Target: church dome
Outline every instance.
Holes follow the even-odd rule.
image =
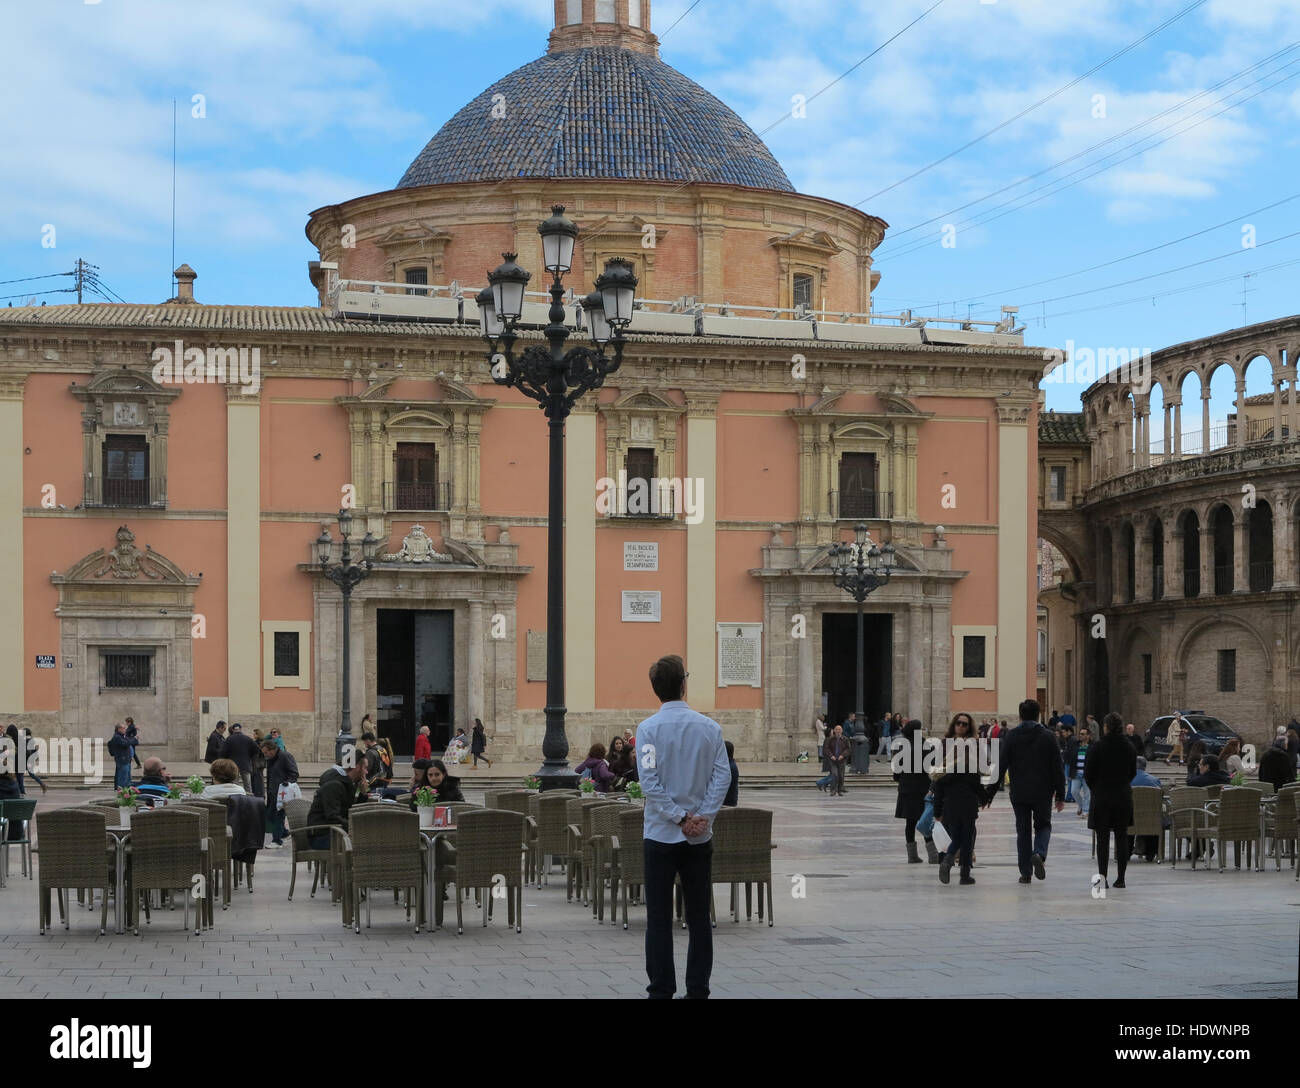
[[[448,121],[410,165],[397,188],[516,179],[559,179],[588,178],[707,183],[793,192],[792,183],[760,138],[727,105],[654,55],[614,44],[557,50],[510,73],[483,92]]]

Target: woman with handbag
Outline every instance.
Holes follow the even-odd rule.
[[[295,758],[285,750],[280,749],[275,740],[268,737],[261,742],[261,751],[265,764],[267,817],[272,837],[271,848],[281,848],[286,833],[285,824],[285,806],[288,800],[296,799],[291,795],[296,791],[297,797],[301,798],[301,789],[297,786],[299,771]]]

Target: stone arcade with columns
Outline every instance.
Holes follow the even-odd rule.
[[[609,738],[655,709],[646,669],[665,652],[686,656],[692,704],[720,720],[742,759],[785,760],[807,747],[823,695],[836,716],[851,710],[854,602],[834,588],[824,556],[861,521],[900,556],[892,582],[869,599],[868,709],[907,711],[940,728],[955,707],[1009,716],[1031,688],[1037,389],[1043,358],[1010,322],[915,321],[872,313],[873,253],[888,225],[868,213],[797,191],[763,143],[725,104],[659,59],[649,0],[560,2],[548,54],[492,85],[442,127],[393,188],[310,213],[318,306],[209,306],[196,297],[194,269],[178,268],[178,296],[160,304],[49,306],[0,310],[0,524],[0,591],[22,621],[0,626],[0,713],[43,734],[105,735],[114,718],[133,712],[150,752],[193,759],[216,718],[283,730],[292,752],[312,760],[329,755],[340,720],[342,599],[312,550],[324,525],[338,545],[338,507],[352,504],[356,535],[377,538],[381,557],[351,598],[352,723],[370,713],[403,753],[426,718],[441,737],[482,717],[502,759],[538,758],[545,700],[546,430],[534,403],[492,382],[474,300],[488,270],[512,250],[542,288],[538,222],[558,203],[582,228],[567,284],[583,295],[611,257],[635,263],[639,302],[622,368],[568,418],[565,471],[566,693],[572,751]],[[260,360],[260,382],[158,380],[150,362],[159,346],[211,364],[234,350]],[[655,512],[601,504],[602,480],[680,480],[682,502]],[[145,557],[135,578],[98,570],[117,526],[126,525]],[[542,341],[535,310],[520,342]]]
[[[1050,698],[1062,705],[1076,691],[1075,710],[1116,709],[1141,728],[1172,707],[1191,707],[1218,715],[1256,743],[1267,741],[1300,710],[1300,572],[1296,546],[1300,501],[1300,444],[1297,440],[1296,364],[1300,346],[1300,317],[1288,317],[1173,346],[1152,355],[1151,385],[1100,381],[1083,393],[1083,413],[1069,417],[1045,416],[1040,424],[1040,535],[1061,549],[1073,569],[1066,589],[1075,623],[1057,622],[1051,644],[1056,678]],[[1236,409],[1225,427],[1210,427],[1209,379],[1222,366],[1235,377]],[[1183,395],[1190,377],[1203,393],[1195,428],[1182,430]],[[1273,393],[1247,399],[1245,374],[1251,364],[1267,366]],[[1164,428],[1151,426],[1150,401],[1157,385],[1163,397]],[[1105,639],[1091,637],[1096,615],[1105,617]],[[1052,470],[1062,474],[1067,492],[1053,491]],[[1058,674],[1068,649],[1072,665],[1069,677]],[[1057,609],[1060,590],[1051,590],[1049,608]]]

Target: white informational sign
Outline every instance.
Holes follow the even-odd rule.
[[[761,687],[762,623],[718,623],[716,628],[718,639],[718,658],[717,687],[740,686]]]
[[[622,622],[661,622],[661,595],[659,591],[622,591]]]
[[[657,542],[634,542],[624,541],[624,572],[639,571],[658,571],[659,546]]]

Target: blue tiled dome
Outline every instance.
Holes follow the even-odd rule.
[[[549,54],[512,72],[479,95],[443,126],[406,171],[398,187],[519,178],[604,178],[716,183],[793,192],[793,185],[762,141],[731,109],[690,79],[651,55],[604,45]],[[493,106],[505,116],[493,118]]]

